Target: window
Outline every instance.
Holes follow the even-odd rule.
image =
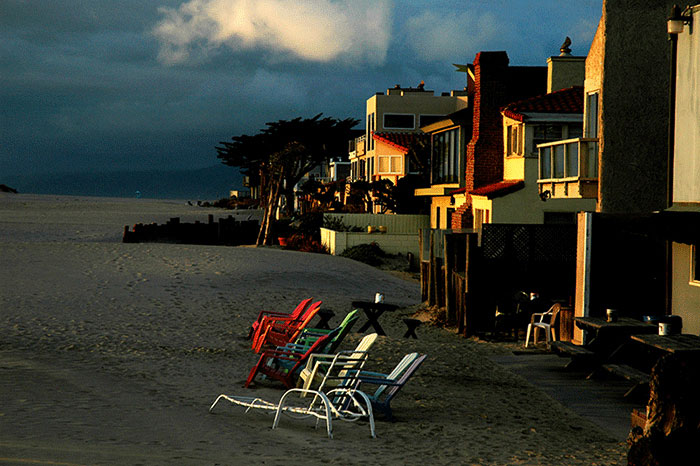
[[[383,115],[383,127],[387,129],[415,129],[415,116],[412,114],[390,114],[388,113]]]
[[[690,284],[700,286],[700,262],[698,259],[698,245],[691,245],[691,261],[690,280]]]
[[[450,183],[455,183],[459,182],[460,170],[460,157],[459,128],[438,133],[432,135],[431,174],[431,184]]]
[[[406,173],[411,174],[420,174],[421,172],[421,166],[412,161],[411,157],[407,154],[405,157],[406,169]],[[428,167],[426,170],[427,172],[429,169],[430,160],[428,160],[424,162]]]
[[[513,125],[507,127],[507,155],[522,155],[523,141],[522,143],[523,135],[522,125]]]
[[[474,229],[481,229],[482,225],[490,223],[490,211],[487,209],[474,209]]]
[[[586,124],[586,137],[591,138],[598,138],[598,93],[592,93],[587,95],[586,106],[587,113]]]
[[[402,174],[402,162],[403,156],[399,155],[383,155],[378,157],[378,174]]]
[[[376,128],[375,123],[375,115],[376,114],[372,113],[367,115],[366,146],[368,151],[374,149],[374,140],[372,135]]]
[[[540,169],[540,179],[549,179],[552,177],[551,166],[551,155],[552,147],[546,147],[541,150]]]
[[[429,125],[441,120],[445,119],[445,115],[420,115],[419,118],[419,126],[421,127]]]
[[[564,178],[565,174],[565,145],[557,145],[553,147],[553,178]]]
[[[582,147],[585,157],[586,147],[585,143],[580,143],[577,139],[572,142],[560,143],[540,148],[539,171],[539,179],[555,179],[579,177],[579,147]],[[583,177],[587,176],[584,166],[584,172]]]
[[[534,127],[533,144],[532,151],[535,152],[537,151],[537,145],[540,144],[552,141],[561,140],[562,138],[562,125],[538,125]]]
[[[567,139],[580,138],[583,136],[583,127],[582,123],[573,123],[568,125],[568,132]]]

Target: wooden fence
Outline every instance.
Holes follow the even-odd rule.
[[[529,225],[485,224],[480,232],[473,230],[422,230],[420,235],[421,265],[421,289],[423,300],[429,305],[444,308],[448,324],[456,325],[461,334],[468,335],[493,330],[496,306],[513,296],[516,291],[536,291],[548,299],[570,301],[575,289],[576,249],[576,227],[572,225]]]

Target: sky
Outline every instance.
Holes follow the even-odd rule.
[[[471,63],[479,50],[506,50],[512,65],[545,65],[548,57],[557,54],[566,36],[571,36],[573,55],[586,55],[601,15],[602,0],[130,0],[0,0],[0,183],[10,175],[80,172],[97,173],[129,170],[194,169],[219,164],[214,146],[239,134],[255,134],[269,121],[322,114],[330,117],[363,119],[366,99],[395,85],[416,86],[422,80],[437,93],[465,87],[465,74],[456,72],[451,63]]]

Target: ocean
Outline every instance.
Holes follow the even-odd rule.
[[[242,177],[237,168],[221,164],[207,168],[186,170],[167,170],[127,171],[96,173],[66,173],[31,175],[3,176],[0,182],[15,189],[21,193],[132,198],[203,200],[215,200],[228,197],[231,190],[243,190]]]

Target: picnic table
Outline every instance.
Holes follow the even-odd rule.
[[[575,317],[574,321],[579,328],[593,333],[593,338],[587,343],[586,347],[604,358],[609,356],[628,340],[631,335],[656,333],[658,329],[656,325],[631,318],[625,317],[621,317],[613,322],[609,322],[605,317]]]
[[[648,372],[632,365],[624,363],[631,359],[625,356],[628,350],[631,335],[657,333],[659,328],[655,325],[632,318],[622,317],[610,322],[605,317],[577,317],[573,320],[580,329],[593,333],[593,337],[586,346],[595,356],[597,363],[588,378],[593,378],[604,372],[609,372],[626,379],[633,383],[632,387],[626,392],[625,397],[640,394],[643,398],[648,390],[649,376]]]
[[[371,327],[373,327],[377,334],[382,335],[387,335],[386,334],[378,321],[379,317],[386,311],[393,311],[399,308],[399,306],[382,302],[378,303],[373,301],[352,301],[353,308],[362,310],[367,318],[367,322],[359,329],[359,332],[363,332],[367,330]]]
[[[635,335],[631,335],[631,339],[646,346],[670,353],[681,353],[698,352],[700,355],[700,336],[689,334],[663,335],[652,334],[639,334]]]

